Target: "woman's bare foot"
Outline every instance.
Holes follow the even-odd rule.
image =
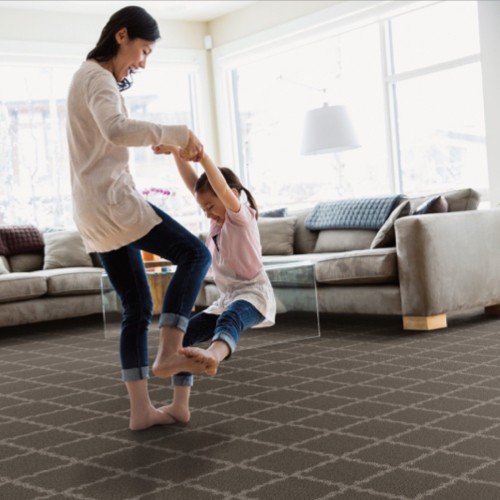
[[[195,374],[207,373],[208,365],[208,360],[205,360],[201,357],[187,356],[182,349],[179,351],[162,357],[158,355],[153,364],[152,369],[155,376],[162,378],[166,378],[180,372],[187,372]]]
[[[208,375],[212,376],[216,374],[220,363],[220,361],[212,351],[203,349],[195,347],[187,347],[180,350],[179,352],[183,354],[190,359],[194,360],[198,363],[205,367],[204,372]]]
[[[163,411],[163,408],[157,409],[152,407],[138,415],[131,414],[129,422],[129,429],[133,431],[137,431],[146,429],[156,425],[167,425],[177,423],[178,419],[167,411]]]
[[[181,423],[187,423],[190,421],[191,415],[189,408],[182,408],[177,405],[173,404],[169,404],[158,409],[163,412],[164,412],[174,418],[176,422]]]

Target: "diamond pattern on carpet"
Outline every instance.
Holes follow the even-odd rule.
[[[500,498],[500,323],[496,319],[474,312],[450,317],[448,329],[427,333],[403,332],[399,318],[321,315],[322,336],[303,339],[295,336],[301,320],[292,314],[260,337],[257,330],[245,333],[243,346],[220,369],[216,377],[196,377],[192,400],[192,418],[189,424],[158,427],[135,433],[128,430],[128,406],[125,388],[120,380],[116,338],[105,338],[100,316],[65,321],[0,329],[0,498],[11,500],[32,499],[121,500],[188,499],[285,500],[470,499]],[[168,381],[152,378],[149,391],[156,405],[168,402],[172,393]],[[158,340],[152,328],[150,353],[153,358]]]

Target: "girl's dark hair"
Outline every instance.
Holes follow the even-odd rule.
[[[95,48],[87,54],[87,60],[93,59],[99,62],[107,61],[113,58],[118,52],[119,46],[115,38],[116,33],[123,28],[127,29],[128,38],[131,40],[138,38],[153,42],[160,38],[160,34],[157,22],[146,10],[138,6],[127,6],[114,13],[105,25]],[[133,83],[126,78],[118,83],[120,91],[127,90]]]
[[[245,193],[250,206],[256,211],[256,218],[258,218],[258,208],[255,199],[248,189],[244,187],[236,174],[230,169],[226,167],[218,167],[230,188],[235,188],[240,194],[242,190]],[[205,172],[198,178],[194,188],[194,192],[203,192],[210,191],[215,194],[215,193],[211,185]]]

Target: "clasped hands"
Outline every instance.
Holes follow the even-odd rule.
[[[189,139],[187,145],[183,148],[167,145],[161,145],[153,146],[153,151],[157,154],[168,154],[173,153],[178,154],[180,158],[187,161],[191,161],[198,162],[202,159],[204,150],[203,146],[197,137],[193,133],[192,131],[189,131]]]

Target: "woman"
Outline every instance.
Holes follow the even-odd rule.
[[[180,146],[183,158],[198,161],[204,151],[201,143],[186,126],[169,126],[129,119],[120,91],[130,88],[130,75],[139,68],[143,69],[160,35],[156,21],[141,7],[128,6],[113,14],[104,28],[96,46],[73,77],[68,96],[68,132],[74,219],[88,252],[97,252],[113,286],[119,295],[123,308],[120,343],[122,374],[130,400],[130,429],[139,430],[155,425],[176,422],[165,407],[155,408],[149,398],[147,382],[149,376],[147,332],[152,315],[152,301],[140,250],[146,250],[171,261],[178,266],[166,293],[160,317],[160,343],[153,369],[161,364],[163,370],[169,367],[174,372],[186,370],[198,373],[206,370],[205,365],[179,352],[193,305],[211,261],[210,255],[203,243],[168,215],[146,201],[136,188],[130,172],[128,147],[168,143]]]

